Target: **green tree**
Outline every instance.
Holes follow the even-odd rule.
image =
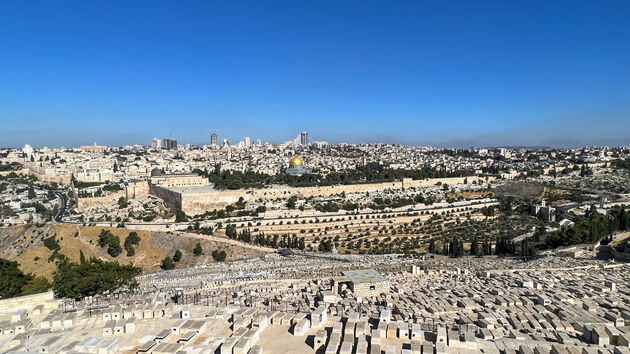
[[[43,240],[44,245],[49,249],[52,251],[59,250],[61,249],[61,248],[57,241],[56,242],[55,236],[53,236]]]
[[[173,256],[173,261],[175,262],[179,262],[181,259],[182,258],[182,254],[180,250],[176,250]]]
[[[17,262],[0,258],[0,298],[4,299],[14,297],[20,295],[24,286],[34,278],[31,275],[25,274],[19,269]]]
[[[432,238],[430,241],[428,251],[433,254],[437,253],[437,249],[436,247],[435,240]]]
[[[323,240],[319,243],[318,250],[321,252],[332,252],[333,246],[332,240],[328,239],[327,240]]]
[[[103,261],[95,258],[91,258],[84,264],[79,264],[66,261],[60,262],[57,270],[54,275],[53,290],[56,296],[61,298],[64,297],[76,299],[80,299],[89,296],[93,296],[107,291],[126,290],[132,290],[136,288],[138,284],[135,277],[141,273],[142,269],[130,265],[121,265],[116,262],[111,262]]]
[[[171,270],[175,268],[175,264],[171,258],[169,257],[165,257],[162,262],[161,264],[161,268],[165,270]]]
[[[46,278],[40,277],[35,277],[26,283],[22,289],[21,294],[22,296],[45,292],[49,290],[53,286]]]
[[[113,239],[113,235],[109,230],[101,229],[101,231],[99,234],[99,238],[98,243],[100,247],[104,247],[109,244],[109,243],[112,237]]]
[[[225,233],[227,237],[232,239],[236,239],[237,237],[236,225],[232,224],[229,224],[226,226]]]
[[[534,249],[530,242],[528,238],[525,238],[521,243],[521,250],[520,255],[524,257],[529,257],[534,255]]]
[[[121,209],[125,208],[130,205],[126,197],[121,196],[118,201],[119,209]]]
[[[222,251],[216,250],[215,249],[212,253],[212,256],[214,260],[218,262],[222,262],[225,261],[226,257],[226,255],[225,251],[221,250]]]
[[[31,199],[32,199],[36,198],[37,195],[32,184],[30,184],[28,190],[28,198]]]
[[[472,241],[471,245],[470,254],[473,256],[480,256],[481,254],[479,248],[479,246],[477,236],[475,236]]]
[[[195,246],[195,248],[193,250],[193,254],[196,256],[200,256],[203,252],[203,250],[199,242]]]
[[[81,249],[80,251],[80,264],[84,264],[86,263],[86,259],[83,252],[82,251]]]
[[[297,196],[290,196],[292,197],[288,198],[286,205],[288,209],[295,209],[297,200]]]
[[[122,253],[122,248],[121,246],[119,237],[114,235],[110,240],[108,244],[108,249],[107,251],[110,256],[115,258],[116,257]]]
[[[133,231],[128,234],[128,235],[125,239],[124,243],[124,247],[127,252],[127,256],[130,257],[134,255],[135,255],[135,250],[133,246],[139,244],[141,240],[141,239],[137,233],[137,232]]]
[[[179,210],[178,212],[177,210],[175,217],[176,215],[175,222],[179,223],[181,222],[185,222],[189,219],[188,218],[184,211]]]

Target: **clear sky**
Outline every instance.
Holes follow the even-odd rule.
[[[72,146],[94,142],[111,145],[136,143],[149,144],[152,137],[172,136],[182,143],[207,144],[212,130],[234,142],[246,135],[277,143],[294,137],[301,131],[308,131],[311,140],[385,142],[462,146],[517,145],[630,145],[630,1],[503,1],[327,1],[321,0],[305,1],[134,1],[21,1],[0,1],[0,146]]]

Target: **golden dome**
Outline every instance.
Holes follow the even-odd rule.
[[[297,156],[294,156],[290,161],[289,165],[292,166],[302,166],[303,164],[303,162],[301,158]]]

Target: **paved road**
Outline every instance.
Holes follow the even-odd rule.
[[[69,199],[66,193],[57,191],[56,194],[58,196],[60,200],[60,204],[58,213],[56,217],[55,216],[55,221],[60,223],[64,222],[61,220],[67,211],[68,201]]]

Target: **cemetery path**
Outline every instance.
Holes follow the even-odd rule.
[[[230,244],[245,248],[251,249],[264,252],[276,252],[276,249],[255,245],[250,244],[235,240],[209,235],[204,235],[192,233],[177,231],[176,234],[178,234],[193,238],[208,240]]]

